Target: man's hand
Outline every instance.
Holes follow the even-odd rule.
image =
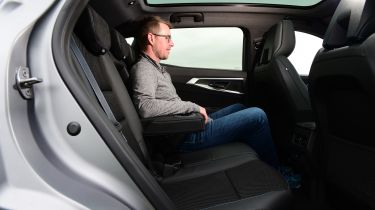
[[[200,114],[203,115],[203,116],[205,120],[205,124],[207,124],[209,120],[209,118],[207,114],[206,109],[204,107],[200,107],[199,110]]]

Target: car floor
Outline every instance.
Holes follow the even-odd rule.
[[[292,209],[295,210],[335,210],[326,204],[322,202],[318,201],[318,199],[312,199],[310,195],[308,195],[308,193],[303,190],[303,186],[302,189],[294,190],[293,191],[294,198],[293,207]]]

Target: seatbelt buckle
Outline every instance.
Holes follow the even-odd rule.
[[[170,163],[165,163],[163,169],[163,177],[165,177],[169,176],[173,174],[180,169],[182,165],[182,161],[180,160],[174,163],[168,164]]]

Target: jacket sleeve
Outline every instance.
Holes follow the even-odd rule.
[[[135,105],[138,111],[139,115],[143,118],[179,114],[185,114],[193,112],[199,112],[199,106],[194,103],[180,100],[179,98],[174,100],[166,100],[156,99],[155,95],[158,83],[156,73],[154,69],[148,67],[144,68],[144,65],[141,69],[137,64],[132,68],[131,78],[132,76],[133,100]]]

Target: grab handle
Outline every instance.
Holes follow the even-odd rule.
[[[175,13],[170,16],[170,20],[172,23],[181,22],[181,18],[184,17],[193,17],[195,23],[196,22],[203,22],[204,20],[204,18],[203,13]]]

